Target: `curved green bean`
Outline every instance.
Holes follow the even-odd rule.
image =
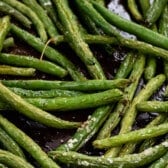
[[[1,144],[3,148],[16,155],[23,158],[24,160],[25,158],[25,156],[22,150],[14,140],[0,127],[0,144]]]
[[[142,21],[143,19],[143,18],[140,12],[139,11],[136,3],[135,0],[128,0],[127,2],[129,10],[134,18],[138,21]]]
[[[143,152],[138,154],[126,155],[126,156],[114,158],[110,157],[107,158],[103,157],[89,156],[75,152],[57,151],[49,152],[49,155],[52,159],[61,161],[62,163],[69,164],[73,166],[81,167],[104,168],[117,168],[121,167],[128,168],[142,167],[151,163],[157,159],[159,159],[162,155],[166,153],[168,146],[167,140],[159,145],[156,146],[152,148],[149,148]]]
[[[156,22],[160,16],[166,5],[168,1],[166,0],[154,0],[154,1],[147,11],[146,13],[146,17],[145,20],[148,24],[150,26]]]
[[[24,5],[25,4],[33,10],[41,20],[42,21],[44,25],[46,30],[51,38],[57,36],[58,34],[58,32],[54,24],[51,19],[50,19],[46,13],[46,11],[38,4],[36,0],[23,0]]]
[[[72,122],[66,121],[56,117],[55,116],[48,113],[32,105],[24,100],[19,96],[14,93],[9,89],[6,87],[1,83],[0,84],[0,97],[5,101],[11,105],[14,109],[28,117],[33,120],[43,124],[50,127],[61,128],[63,129],[68,128],[68,129],[73,128],[79,127],[81,124],[82,123],[76,122]]]
[[[42,22],[38,17],[29,7],[25,5],[21,2],[16,0],[2,0],[2,1],[15,8],[19,11],[21,12],[28,17],[29,17],[35,26],[36,29],[39,34],[40,37],[43,42],[46,42],[47,40],[47,35],[45,29],[45,28]]]
[[[0,149],[0,163],[2,163],[6,165],[11,167],[12,168],[16,168],[20,167],[25,168],[34,168],[34,166],[33,166],[22,158],[15,155],[7,151],[3,150]]]
[[[76,66],[63,55],[54,49],[48,46],[46,47],[44,43],[40,40],[31,34],[16,26],[12,24],[11,27],[11,31],[21,39],[27,43],[41,53],[45,47],[44,55],[54,62],[58,63],[68,71],[71,76],[74,80],[84,80],[86,79],[82,73],[80,72],[79,71]]]
[[[51,62],[43,60],[40,60],[31,56],[16,55],[14,54],[1,53],[0,56],[0,62],[5,64],[12,65],[27,67],[34,68],[40,71],[44,72],[48,74],[55,75],[61,77],[61,78],[66,76],[67,75],[67,71],[61,67]]]
[[[53,160],[48,157],[46,153],[42,150],[38,144],[34,142],[31,138],[9,121],[1,115],[0,116],[0,125],[15,141],[24,149],[38,162],[41,167],[46,168],[59,168],[59,167]]]
[[[26,89],[39,90],[59,89],[63,89],[81,91],[97,91],[111,89],[117,88],[121,89],[126,87],[127,85],[131,83],[131,81],[127,79],[117,79],[113,80],[94,80],[76,81],[61,81],[37,80],[1,80],[2,83],[7,86],[12,87],[17,87]]]
[[[3,13],[8,14],[16,18],[19,22],[25,26],[25,27],[30,28],[32,23],[29,19],[20,12],[11,6],[6,3],[1,1],[0,4],[0,11]]]
[[[6,37],[6,36],[8,33],[11,27],[9,26],[11,26],[10,21],[10,17],[9,16],[5,16],[1,18],[0,21],[0,53],[3,47],[3,43]]]
[[[26,76],[24,77],[34,76],[35,74],[35,69],[33,68],[23,68],[10,66],[4,65],[0,65],[0,73],[1,75],[5,75],[20,76]]]

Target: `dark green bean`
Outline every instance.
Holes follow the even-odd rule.
[[[4,149],[8,150],[9,151],[14,154],[23,158],[25,158],[25,157],[22,150],[14,140],[1,128],[0,129],[0,143]]]
[[[147,11],[146,14],[146,18],[145,20],[148,24],[150,26],[156,22],[160,16],[166,5],[168,1],[166,0],[154,0],[154,1]]]
[[[12,168],[20,168],[18,167],[25,168],[34,168],[34,166],[33,166],[22,158],[15,155],[9,152],[4,150],[0,150],[0,163],[2,163],[6,165],[11,167]]]
[[[105,158],[103,157],[89,156],[75,152],[57,151],[50,152],[49,155],[52,159],[61,161],[63,163],[72,165],[72,167],[81,167],[104,168],[117,168],[121,167],[128,168],[143,167],[148,164],[151,163],[157,159],[158,159],[164,154],[167,152],[168,144],[167,140],[159,145],[156,146],[152,148],[149,148],[143,152],[138,154],[127,155],[123,157],[112,158],[112,157]]]
[[[51,63],[51,62],[38,59],[31,56],[16,55],[14,54],[1,53],[0,56],[0,62],[5,64],[12,65],[27,67],[35,68],[36,69],[40,71],[44,72],[48,74],[55,75],[61,77],[65,77],[67,75],[67,71],[61,67],[56,65],[56,64]]]
[[[18,128],[16,126],[1,115],[0,116],[0,125],[15,141],[24,149],[38,162],[41,167],[46,168],[59,168],[59,166],[52,160],[48,157],[46,153],[42,150],[38,144],[34,142],[31,138]]]
[[[41,20],[42,21],[44,25],[46,30],[51,38],[57,36],[58,34],[58,32],[54,24],[51,19],[50,19],[46,13],[46,11],[38,4],[36,0],[22,0],[24,3],[25,4],[33,10]]]
[[[0,19],[0,53],[3,47],[3,43],[6,37],[6,36],[8,33],[10,29],[10,17],[8,16],[6,16]]]
[[[123,30],[127,32],[135,35],[142,40],[143,40],[149,43],[163,48],[168,49],[168,38],[160,34],[146,28],[133,22],[127,20],[115,14],[111,11],[110,11],[104,7],[92,1],[92,3],[94,6],[102,15],[108,22],[114,25],[122,30]],[[101,21],[100,25],[100,27],[102,23]],[[87,12],[88,14],[90,13],[88,12]],[[94,17],[96,18],[95,15]]]
[[[141,5],[140,6],[144,17],[146,14],[146,13],[150,6],[150,1],[148,0],[141,0],[137,2]]]
[[[30,104],[24,100],[19,96],[14,93],[9,89],[2,84],[0,82],[0,97],[5,101],[11,105],[11,107],[12,107],[19,112],[25,115],[33,120],[37,121],[45,125],[50,127],[61,128],[75,128],[80,126],[81,124],[82,123],[75,122],[71,122],[62,120],[59,118],[55,117],[55,116],[48,113]]]
[[[23,76],[27,77],[34,76],[35,74],[35,69],[33,68],[23,68],[10,66],[4,65],[0,65],[0,74],[2,75],[6,75],[19,76]]]
[[[6,3],[1,1],[0,4],[0,11],[3,13],[8,14],[16,18],[16,20],[17,20],[26,27],[29,28],[31,27],[32,22],[25,16],[20,12],[11,6]]]
[[[64,89],[82,91],[97,91],[110,89],[117,88],[124,88],[129,84],[131,83],[130,80],[126,79],[116,79],[114,80],[95,80],[77,81],[58,81],[40,80],[2,80],[1,82],[7,86],[12,87],[17,87],[26,89],[39,90],[59,89]]]
[[[11,27],[11,31],[21,39],[27,43],[41,53],[43,50],[45,47],[45,51],[44,50],[44,55],[48,57],[51,60],[58,63],[66,69],[74,80],[85,80],[85,79],[84,75],[80,72],[79,71],[71,61],[70,61],[64,56],[60,53],[54,49],[48,46],[46,48],[44,43],[40,40],[26,31],[23,30],[16,26],[12,24]]]
[[[18,10],[31,19],[31,20],[35,26],[36,29],[39,34],[40,37],[43,42],[46,42],[47,40],[47,36],[44,26],[42,22],[38,17],[29,7],[25,5],[21,2],[16,0],[1,0],[4,2],[8,4],[9,5],[10,5]]]

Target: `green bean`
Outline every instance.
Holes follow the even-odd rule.
[[[35,48],[37,51],[42,52],[43,50],[45,48],[45,52],[44,50],[44,55],[48,57],[51,60],[58,63],[68,71],[71,76],[74,80],[85,80],[85,79],[84,75],[80,72],[78,70],[71,61],[70,61],[64,56],[60,53],[54,49],[48,46],[46,48],[45,47],[45,45],[43,42],[26,31],[23,30],[16,26],[12,24],[11,27],[11,31],[21,39],[27,43],[31,46]]]
[[[136,107],[138,111],[147,112],[154,112],[163,113],[161,112],[165,113],[168,112],[168,102],[166,101],[145,101],[143,102],[139,102],[136,106]]]
[[[120,78],[126,78],[129,74],[131,71],[136,60],[136,54],[132,53],[134,52],[129,52],[126,56],[124,60],[122,62],[118,70],[117,69],[117,73],[115,75],[115,79]]]
[[[154,0],[154,1],[147,11],[146,14],[146,18],[145,20],[150,26],[157,21],[165,7],[168,1],[166,0]]]
[[[136,3],[135,0],[129,0],[127,1],[129,10],[134,18],[138,21],[142,21],[143,19],[141,13],[139,11]]]
[[[101,27],[106,34],[114,36],[118,38],[120,38],[120,35],[118,31],[111,25],[107,22],[106,21],[93,7],[88,1],[82,0],[75,0],[76,3],[81,13],[81,11],[90,18],[91,18],[92,22],[93,21]]]
[[[0,73],[1,75],[5,75],[20,76],[26,76],[24,77],[34,76],[35,74],[35,69],[33,68],[23,68],[10,66],[4,65],[0,65]]]
[[[76,53],[85,65],[93,78],[98,79],[102,79],[104,78],[104,74],[102,69],[99,63],[95,57],[93,55],[89,47],[84,41],[80,32],[76,21],[73,16],[72,12],[69,7],[66,1],[64,3],[64,0],[55,0],[54,2],[57,8],[58,12],[59,18],[61,21],[62,25],[63,25],[65,30],[65,34],[64,34],[68,42],[71,47]]]
[[[36,91],[32,90],[22,89],[23,88],[10,87],[9,89],[15,93],[21,96],[21,97],[30,98],[44,98],[59,97],[68,97],[77,96],[85,94],[85,93],[77,91],[64,90],[60,89],[56,89],[44,90],[40,90]]]
[[[130,80],[126,79],[117,79],[113,80],[95,80],[77,81],[58,81],[40,80],[2,80],[1,82],[7,86],[12,87],[18,87],[26,89],[39,90],[59,89],[64,89],[80,91],[97,91],[110,89],[117,88],[121,88],[121,89],[127,86],[130,82]]]
[[[162,13],[161,18],[159,24],[159,32],[167,37],[168,37],[168,30],[167,26],[168,20],[168,7],[166,4],[164,11]],[[165,73],[167,80],[168,78],[168,61],[163,61],[164,69],[164,75]]]
[[[34,106],[30,104],[24,100],[19,96],[14,93],[9,89],[2,84],[0,82],[0,97],[5,101],[11,105],[14,109],[28,117],[33,120],[38,121],[38,122],[50,127],[61,128],[72,128],[79,127],[81,123],[75,122],[71,122],[62,120]]]
[[[22,150],[14,140],[1,128],[0,129],[0,143],[4,149],[8,150],[9,151],[14,154],[23,158],[25,158],[25,157]]]
[[[27,67],[35,68],[36,69],[40,71],[44,72],[48,74],[55,75],[61,77],[65,77],[67,75],[67,71],[61,67],[54,64],[48,61],[40,60],[31,56],[16,55],[14,54],[1,53],[0,56],[0,62],[5,64],[12,65]]]
[[[81,167],[104,168],[118,168],[122,166],[122,167],[127,168],[143,167],[154,161],[159,158],[166,153],[168,145],[167,146],[167,141],[164,142],[152,148],[149,148],[143,152],[138,154],[127,155],[123,157],[111,158],[113,157],[105,158],[103,157],[89,156],[75,152],[57,151],[50,152],[49,155],[52,159],[61,161],[63,163],[72,165],[72,167]]]
[[[43,98],[29,98],[25,100],[28,101],[28,102],[44,110],[51,111],[55,112],[54,111],[56,110],[61,111],[75,110],[80,109],[93,108],[109,104],[113,102],[115,102],[121,99],[122,97],[122,93],[120,90],[116,89],[111,89],[113,90],[108,90],[103,92],[95,93],[90,94],[80,95],[77,97],[70,97],[48,98],[47,99]]]
[[[44,26],[42,22],[34,12],[27,6],[23,4],[23,3],[16,0],[1,0],[6,3],[8,3],[6,4],[13,6],[11,7],[15,8],[22,13],[31,19],[31,20],[35,26],[36,29],[42,41],[45,42],[47,41],[47,36]]]
[[[94,6],[107,21],[117,27],[127,32],[135,35],[142,40],[143,40],[149,43],[163,48],[168,49],[168,38],[158,33],[154,32],[153,31],[146,28],[133,22],[127,20],[115,14],[111,11],[110,11],[104,7],[92,1],[92,3]],[[103,24],[102,22],[98,24],[103,28],[101,25]],[[121,40],[120,37],[119,40]],[[94,17],[96,18],[95,15]],[[89,15],[89,12],[88,13]]]
[[[41,20],[42,21],[44,25],[46,30],[51,38],[57,36],[58,34],[58,32],[54,24],[51,19],[50,19],[46,13],[46,11],[38,4],[36,0],[23,0],[24,5],[25,4],[33,10]]]
[[[11,6],[6,3],[1,1],[0,4],[0,11],[3,13],[11,15],[13,17],[25,26],[25,27],[30,28],[31,28],[31,26],[32,22],[25,16],[20,12]]]
[[[148,128],[144,128],[137,130],[122,134],[118,135],[112,137],[99,140],[97,140],[93,141],[93,146],[100,149],[112,147],[119,146],[126,143],[135,142],[142,140],[151,138],[166,134],[168,131],[168,124],[166,121],[166,123],[158,125],[159,126],[155,126]]]
[[[103,6],[105,6],[105,0],[93,0]]]
[[[10,17],[8,16],[6,16],[0,19],[0,53],[3,47],[3,43],[5,39],[5,38],[8,33],[10,29]]]
[[[40,4],[46,11],[50,17],[53,21],[55,24],[57,21],[57,14],[55,10],[54,6],[51,0],[38,0]]]
[[[164,153],[164,156],[163,156],[151,164],[148,168],[165,168],[168,164],[168,151],[165,155]]]
[[[41,167],[48,168],[59,168],[56,163],[51,160],[47,155],[40,147],[37,143],[34,142],[31,138],[18,128],[16,126],[1,115],[0,116],[0,125],[15,141],[37,161]]]
[[[121,99],[116,106],[113,111],[110,115],[106,121],[104,125],[101,129],[98,134],[97,139],[101,139],[106,138],[111,136],[111,133],[113,129],[114,129],[121,119],[121,118],[124,114],[124,113],[128,107],[134,95],[134,93],[137,88],[137,86],[139,82],[139,80],[143,72],[144,67],[145,63],[145,59],[144,56],[140,55],[139,55],[133,67],[133,69],[130,75],[129,79],[133,80],[134,82],[129,85],[129,86],[124,89],[124,96],[123,100]],[[110,150],[106,152],[105,156],[106,156],[108,152],[108,156],[111,155],[112,151],[111,153]],[[128,64],[127,66],[129,66]]]
[[[2,163],[6,165],[11,167],[12,168],[16,168],[20,167],[25,168],[34,168],[34,166],[33,166],[22,158],[15,155],[9,152],[4,150],[0,150],[0,163]]]
[[[75,110],[80,109],[93,108],[109,104],[113,102],[115,102],[121,99],[122,97],[122,93],[120,90],[116,89],[111,89],[113,90],[108,90],[103,92],[97,93],[87,94],[76,96],[70,97],[66,97],[48,98],[26,98],[25,100],[31,104],[44,110],[56,112],[57,111],[64,111]],[[0,105],[1,110],[10,109],[10,106],[6,105],[5,103],[1,102]]]
[[[3,43],[3,49],[8,49],[9,47],[13,47],[15,45],[14,40],[14,38],[12,37],[8,37],[10,38],[5,39]]]

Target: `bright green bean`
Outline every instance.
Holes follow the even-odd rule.
[[[25,5],[21,2],[16,0],[2,0],[2,1],[15,8],[19,11],[21,12],[28,17],[29,17],[35,26],[36,29],[42,41],[45,42],[47,41],[47,36],[44,26],[42,22],[38,17],[29,7]]]
[[[0,82],[0,97],[5,101],[11,105],[11,107],[12,107],[19,112],[25,115],[31,119],[50,127],[61,128],[73,128],[78,127],[82,124],[81,123],[75,122],[71,122],[62,120],[59,118],[55,117],[55,116],[48,113],[30,104],[24,100],[19,96],[14,93],[9,89],[2,84]]]
[[[157,126],[155,126],[148,128],[144,128],[137,130],[122,134],[118,135],[112,137],[99,140],[97,140],[93,141],[93,146],[100,149],[112,147],[119,146],[126,143],[135,142],[142,140],[151,138],[161,136],[159,135],[163,135],[167,133],[168,133],[168,123],[164,123]]]
[[[46,168],[59,168],[59,166],[48,157],[46,153],[42,150],[38,144],[36,143],[28,136],[22,131],[18,128],[16,126],[1,115],[0,116],[0,125],[15,141],[24,149],[38,162],[41,167]]]
[[[14,54],[1,53],[0,56],[0,62],[5,64],[12,65],[27,67],[34,68],[40,71],[44,72],[48,74],[55,75],[61,77],[65,77],[67,75],[67,71],[61,67],[48,61],[42,60],[40,60],[31,56],[16,55]]]

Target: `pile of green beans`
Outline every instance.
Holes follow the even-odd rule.
[[[136,1],[128,0],[124,4],[132,19],[128,20],[107,8],[108,1],[102,0],[21,0],[1,0],[0,5],[0,128],[0,167],[5,168],[9,167],[13,168],[34,168],[38,167],[47,168],[59,168],[68,166],[72,167],[115,168],[121,167],[128,168],[146,167],[153,168],[167,167],[168,163],[168,140],[166,135],[168,131],[168,120],[167,116],[168,108],[168,32],[168,0],[155,0],[151,2],[147,0]],[[33,126],[52,131],[52,137],[49,143],[44,145],[39,142],[40,133],[35,131]],[[148,121],[141,125],[138,120],[141,115],[148,115]],[[122,31],[135,36],[134,40],[123,35]],[[115,59],[120,60],[117,68],[112,67]],[[104,61],[110,62],[110,70],[104,65]],[[65,132],[69,134],[65,142],[62,138]],[[118,58],[119,50],[123,50],[124,55]],[[27,127],[31,130],[24,131],[29,123],[34,123]],[[33,129],[36,138],[30,134]],[[44,139],[49,139],[46,131]],[[20,118],[24,124],[19,124]],[[90,145],[93,149],[90,154]],[[81,118],[76,118],[73,114]],[[15,116],[17,121],[14,121]]]

